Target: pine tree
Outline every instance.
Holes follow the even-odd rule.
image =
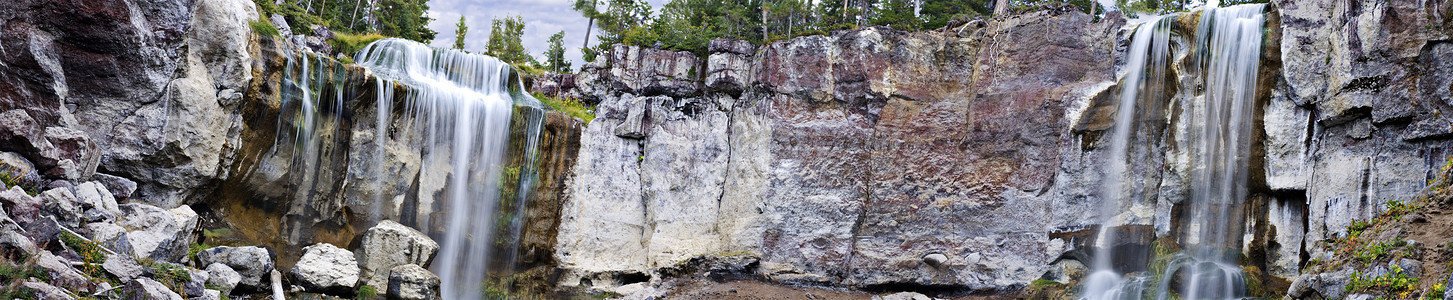
[[[465,46],[466,37],[468,29],[465,17],[461,16],[458,23],[456,25],[456,29],[455,34],[456,36],[453,49],[462,50],[466,47]]]
[[[549,70],[558,73],[567,73],[571,72],[571,63],[564,58],[565,50],[563,43],[564,31],[560,31],[550,37],[548,41],[549,47],[544,53],[546,66]]]

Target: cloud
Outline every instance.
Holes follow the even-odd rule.
[[[430,0],[429,17],[436,19],[427,26],[439,33],[430,45],[437,47],[451,47],[454,43],[456,25],[461,15],[465,17],[468,28],[466,39],[466,50],[474,52],[483,52],[489,36],[491,20],[504,17],[521,16],[527,24],[522,41],[523,45],[530,54],[543,61],[543,53],[548,47],[548,38],[559,31],[565,31],[564,44],[566,51],[566,59],[572,61],[572,66],[577,68],[584,64],[580,49],[583,44],[588,20],[570,8],[574,0]],[[649,0],[657,10],[669,0]]]

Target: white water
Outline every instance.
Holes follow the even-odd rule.
[[[1184,104],[1184,112],[1191,120],[1191,156],[1190,215],[1180,239],[1187,251],[1170,260],[1155,291],[1156,299],[1167,299],[1172,292],[1179,292],[1182,299],[1233,299],[1245,296],[1244,278],[1235,258],[1244,217],[1239,212],[1247,194],[1248,162],[1256,82],[1262,46],[1263,5],[1242,5],[1228,8],[1208,7],[1203,11],[1195,43],[1197,47],[1191,72],[1198,72],[1205,92],[1202,102]],[[1141,299],[1148,283],[1146,274],[1122,275],[1114,266],[1114,227],[1125,224],[1126,217],[1117,217],[1126,203],[1134,203],[1137,193],[1127,193],[1123,178],[1134,178],[1128,172],[1131,136],[1137,125],[1135,116],[1137,103],[1162,103],[1167,96],[1158,86],[1166,69],[1170,22],[1176,15],[1142,24],[1133,37],[1126,63],[1127,74],[1122,80],[1122,95],[1111,136],[1110,159],[1102,191],[1102,224],[1092,270],[1082,289],[1082,299]],[[1181,286],[1173,291],[1171,283],[1182,272]]]
[[[380,109],[378,124],[389,124],[385,103],[391,103],[394,92],[392,86],[396,82],[410,87],[406,99],[407,111],[427,135],[425,162],[447,155],[449,170],[428,169],[428,162],[422,172],[448,172],[447,199],[441,199],[440,210],[446,216],[440,250],[430,268],[442,279],[441,294],[444,299],[478,299],[482,297],[482,284],[486,279],[494,230],[496,208],[499,198],[499,183],[509,137],[510,119],[517,98],[529,98],[522,103],[537,107],[538,103],[526,96],[512,95],[508,85],[513,71],[510,66],[492,57],[445,49],[435,49],[419,43],[397,39],[386,39],[371,44],[357,54],[358,62],[377,74]],[[430,228],[427,216],[419,220],[419,228]],[[378,130],[379,147],[383,143],[385,131],[382,126]],[[378,164],[385,163],[381,146]],[[386,202],[381,196],[376,201],[381,204]],[[420,210],[433,210],[429,206]]]

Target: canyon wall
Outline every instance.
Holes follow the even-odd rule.
[[[1132,24],[1114,12],[1099,20],[1064,6],[911,34],[877,27],[796,38],[760,46],[717,40],[704,60],[689,53],[618,45],[574,78],[575,95],[599,105],[590,124],[554,112],[546,116],[540,148],[541,180],[527,211],[521,262],[565,270],[560,285],[620,283],[639,279],[696,256],[743,255],[759,258],[756,273],[769,281],[865,288],[917,287],[985,291],[1014,289],[1088,260],[1087,248],[1101,219],[1099,189],[1109,127]],[[20,153],[56,180],[133,182],[135,192],[116,197],[171,207],[191,203],[210,221],[229,225],[253,242],[287,250],[324,240],[345,247],[381,216],[437,233],[433,202],[442,187],[417,149],[422,144],[392,130],[382,158],[374,150],[377,112],[372,75],[364,69],[304,53],[283,39],[255,35],[246,22],[261,19],[249,1],[17,1],[0,10],[0,110],[22,109],[41,127],[72,128],[89,136],[93,151],[62,159],[40,149],[0,149]],[[1274,1],[1269,7],[1252,190],[1242,252],[1274,277],[1293,278],[1306,260],[1327,255],[1320,243],[1344,234],[1346,225],[1420,192],[1448,157],[1453,122],[1440,112],[1453,106],[1453,3],[1320,0]],[[1186,191],[1185,132],[1194,125],[1180,114],[1203,96],[1180,71],[1164,103],[1140,108],[1152,116],[1136,137],[1150,166],[1134,173],[1141,197],[1125,211],[1125,243],[1140,244],[1176,233]],[[325,84],[348,85],[337,106],[320,111],[317,162],[299,166],[295,149],[277,142],[299,138],[285,74],[304,60],[340,79]],[[389,129],[412,122],[398,111],[386,114]],[[1185,17],[1182,28],[1194,28],[1196,18]]]
[[[563,211],[556,255],[567,272],[561,285],[629,283],[622,274],[648,274],[695,256],[748,254],[761,258],[757,274],[771,281],[870,288],[912,287],[1007,291],[1088,263],[1087,248],[1101,219],[1100,185],[1108,147],[1105,135],[1113,119],[1131,26],[1114,12],[1102,20],[1065,8],[1052,7],[1031,13],[966,23],[935,31],[908,33],[875,27],[776,42],[759,48],[718,40],[705,60],[683,53],[620,45],[575,76],[576,96],[599,103],[598,118],[586,127]],[[1453,97],[1446,67],[1449,4],[1317,1],[1274,1],[1267,9],[1267,31],[1258,83],[1251,198],[1241,209],[1247,218],[1241,243],[1246,263],[1289,281],[1308,259],[1329,255],[1322,243],[1343,234],[1350,221],[1371,218],[1391,200],[1407,200],[1421,191],[1447,159],[1451,124],[1440,113]],[[1132,171],[1136,198],[1115,217],[1124,243],[1148,246],[1153,240],[1183,231],[1191,165],[1185,152],[1197,120],[1185,115],[1205,98],[1186,57],[1175,57],[1162,103],[1141,103],[1134,150],[1144,167]],[[1172,48],[1192,45],[1199,14],[1181,15]]]

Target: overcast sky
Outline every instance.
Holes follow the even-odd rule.
[[[543,63],[542,53],[548,48],[547,42],[550,36],[559,31],[565,31],[564,44],[566,50],[566,58],[572,62],[572,67],[578,69],[582,64],[582,55],[579,49],[583,45],[584,33],[589,21],[570,8],[574,0],[430,0],[430,17],[436,19],[428,25],[433,30],[438,31],[438,36],[431,42],[434,47],[451,47],[454,43],[456,25],[461,15],[465,16],[468,29],[466,40],[466,50],[474,52],[483,52],[488,38],[492,19],[518,15],[525,19],[526,25],[522,42],[527,51]],[[649,0],[657,9],[669,0]]]

